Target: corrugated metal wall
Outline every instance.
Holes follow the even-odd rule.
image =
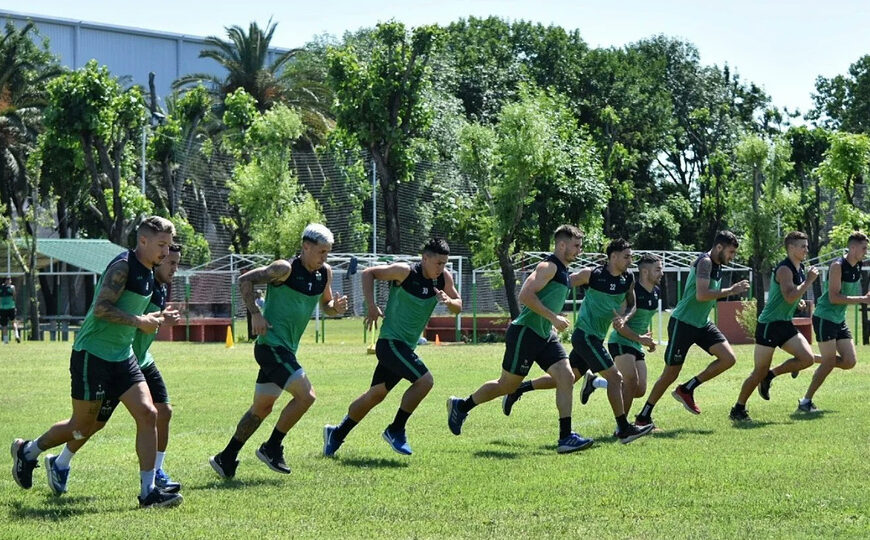
[[[82,66],[92,58],[107,66],[113,75],[120,77],[128,76],[134,84],[140,84],[147,90],[149,72],[155,72],[157,93],[161,96],[170,95],[172,82],[180,76],[193,73],[205,73],[223,76],[225,72],[215,61],[197,57],[204,46],[204,38],[171,33],[124,27],[8,11],[0,9],[0,19],[11,20],[18,26],[32,19],[43,38],[48,38],[51,51],[58,56],[63,65],[74,69]],[[270,60],[285,49],[271,49]]]

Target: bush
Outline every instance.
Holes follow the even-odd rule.
[[[737,322],[750,338],[754,338],[757,321],[757,303],[755,299],[741,301],[741,310],[737,312],[736,317]]]

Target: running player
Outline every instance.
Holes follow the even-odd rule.
[[[12,324],[16,342],[20,342],[20,336],[16,316],[15,289],[11,277],[7,276],[0,288],[0,331],[2,331],[2,339],[3,343],[9,343],[9,330],[8,326],[11,321]]]
[[[323,454],[328,457],[334,455],[352,429],[377,405],[382,401],[402,378],[412,382],[404,394],[394,420],[381,435],[396,453],[407,455],[412,453],[405,431],[406,422],[431,389],[434,381],[427,367],[415,352],[419,339],[437,303],[443,303],[452,314],[459,314],[462,307],[462,301],[455,287],[452,275],[444,270],[448,261],[449,247],[445,240],[436,238],[429,241],[422,249],[422,261],[413,265],[402,263],[366,268],[361,275],[363,292],[368,310],[365,323],[371,331],[380,316],[385,318],[376,345],[377,363],[369,389],[350,404],[347,415],[338,426],[325,425]],[[374,292],[374,279],[390,282],[389,296],[384,313],[376,303]]]
[[[541,262],[523,283],[519,296],[523,308],[519,316],[509,325],[505,339],[506,345],[500,378],[485,383],[466,399],[451,397],[447,400],[448,426],[453,435],[459,435],[463,424],[470,411],[480,404],[514,392],[527,375],[534,361],[551,376],[556,390],[556,403],[559,416],[559,436],[556,449],[558,453],[569,453],[588,448],[594,442],[571,431],[573,375],[568,360],[568,356],[554,330],[561,332],[569,327],[568,319],[559,314],[563,308],[570,289],[567,265],[576,259],[581,250],[583,233],[574,226],[562,225],[554,232],[555,246],[554,252]]]
[[[133,343],[133,349],[157,412],[157,448],[155,464],[155,486],[173,494],[181,489],[181,484],[173,481],[162,468],[168,443],[169,427],[172,411],[165,383],[149,349],[156,337],[156,333],[147,334],[137,330]],[[174,244],[169,247],[169,254],[154,270],[156,285],[146,312],[160,312],[166,325],[178,324],[179,316],[177,310],[166,309],[167,290],[178,268],[181,256],[181,245]],[[57,496],[67,492],[67,484],[72,460],[81,448],[91,437],[69,441],[58,456],[47,454],[44,459],[49,487]],[[108,396],[103,401],[94,431],[95,433],[103,428],[112,415],[119,402],[118,397]]]
[[[239,286],[242,298],[247,308],[252,314],[252,331],[258,337],[254,349],[254,356],[260,368],[256,382],[253,403],[238,423],[235,433],[222,452],[209,458],[210,465],[221,478],[231,478],[235,476],[238,452],[272,410],[274,404],[283,391],[290,393],[292,398],[282,411],[269,439],[256,450],[255,455],[273,471],[284,474],[292,472],[284,460],[282,442],[286,434],[315,402],[315,393],[307,376],[296,358],[300,338],[319,302],[326,315],[339,315],[345,313],[348,305],[346,296],[334,297],[332,289],[332,271],[326,260],[334,241],[331,231],[321,224],[309,224],[302,233],[302,254],[291,260],[276,260],[268,266],[251,270],[240,277]],[[264,308],[262,313],[256,304],[254,288],[257,284],[268,284]]]
[[[159,312],[145,313],[154,290],[153,268],[168,255],[175,229],[170,221],[153,215],[138,226],[136,248],[121,254],[111,261],[98,283],[96,296],[74,343],[70,361],[72,408],[72,417],[58,423],[34,441],[17,439],[12,443],[13,477],[18,485],[25,489],[32,487],[32,472],[38,465],[38,457],[41,452],[76,439],[88,438],[94,431],[103,399],[107,396],[119,396],[136,421],[137,430],[136,445],[140,469],[139,507],[173,506],[181,503],[183,499],[179,493],[169,493],[155,487],[156,433],[156,411],[147,385],[133,353],[132,345],[137,329],[147,334],[155,333],[164,319]]]
[[[754,368],[742,385],[737,401],[728,416],[734,421],[743,422],[751,419],[744,405],[757,386],[762,399],[769,400],[770,383],[776,375],[798,371],[813,364],[814,356],[809,343],[793,324],[792,319],[801,299],[818,276],[818,270],[811,266],[806,272],[803,263],[808,253],[808,237],[804,232],[792,231],[784,239],[787,256],[774,269],[767,301],[758,320],[755,333]],[[769,367],[777,346],[794,356],[774,370]]]
[[[693,414],[701,413],[694,400],[694,392],[698,386],[724,372],[736,363],[734,352],[727,340],[713,323],[709,321],[709,314],[718,299],[733,295],[740,295],[749,289],[749,281],[743,280],[725,289],[721,289],[721,266],[732,262],[740,243],[731,231],[721,231],[715,236],[712,248],[698,257],[694,263],[688,277],[682,298],[672,313],[668,326],[669,342],[665,352],[665,368],[651,391],[647,401],[635,421],[638,426],[652,424],[652,412],[655,405],[667,389],[678,377],[690,347],[696,344],[715,358],[703,371],[675,389],[671,395]]]

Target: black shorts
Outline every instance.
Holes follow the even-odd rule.
[[[756,344],[773,348],[781,347],[793,337],[798,334],[798,330],[791,321],[773,321],[766,323],[759,322],[758,320],[755,333],[755,340]]]
[[[150,393],[153,403],[169,403],[169,398],[166,386],[161,374],[156,365],[152,363],[141,370]],[[107,422],[120,402],[120,396],[113,396],[104,398],[97,419],[98,422]]]
[[[255,359],[260,367],[256,382],[258,385],[271,383],[285,389],[291,378],[299,372],[302,372],[302,368],[297,361],[294,353],[290,350],[284,347],[274,347],[257,343],[254,347],[254,353]]]
[[[852,339],[852,335],[845,321],[841,323],[837,323],[824,319],[818,317],[814,315],[812,318],[812,322],[815,333],[816,339],[819,342],[832,341],[830,340]]]
[[[576,369],[584,374],[587,369],[595,373],[607,370],[614,365],[612,357],[605,347],[602,339],[594,335],[586,333],[577,327],[572,334],[572,350],[569,358],[572,369]]]
[[[711,322],[700,328],[683,322],[671,317],[668,326],[668,333],[669,341],[665,353],[665,364],[670,365],[683,365],[688,349],[693,345],[697,345],[710,355],[711,346],[728,341],[718,328]]]
[[[645,361],[645,354],[642,350],[620,343],[610,342],[612,343],[608,343],[608,353],[614,358],[623,355],[633,355],[636,362]]]
[[[8,325],[9,322],[13,322],[16,317],[16,308],[11,308],[9,309],[0,309],[0,326],[4,327]]]
[[[85,351],[72,350],[70,361],[71,387],[71,397],[76,400],[93,401],[102,400],[108,397],[118,398],[131,387],[136,384],[145,380],[134,356],[122,361],[114,362],[104,360]]]
[[[406,343],[398,340],[378,339],[376,345],[376,353],[378,362],[372,378],[371,387],[383,383],[389,391],[402,379],[406,379],[412,383],[419,379],[429,371],[426,365]]]
[[[568,356],[557,335],[553,332],[546,338],[541,337],[529,327],[521,325],[510,324],[506,332],[505,339],[506,346],[502,366],[505,371],[515,375],[527,376],[533,362],[538,364],[540,368],[546,372],[551,366]]]

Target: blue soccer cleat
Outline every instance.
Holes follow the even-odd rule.
[[[448,426],[451,432],[455,435],[460,435],[462,426],[468,414],[467,412],[463,412],[459,409],[459,405],[463,400],[452,395],[447,401],[448,422]]]
[[[594,443],[593,439],[587,439],[573,432],[570,435],[559,440],[557,444],[557,453],[563,454],[566,453],[570,453],[586,449]]]
[[[333,435],[338,426],[326,425],[323,430],[323,437],[324,441],[323,448],[323,457],[333,457],[335,453],[340,447],[344,441],[343,440],[339,440]]]
[[[387,428],[382,434],[383,438],[395,452],[404,455],[411,455],[412,451],[410,446],[407,442],[406,435],[404,431],[396,433]]]
[[[67,485],[70,469],[61,469],[55,466],[55,463],[57,456],[49,454],[44,457],[44,463],[46,471],[48,485],[54,495],[59,496],[67,492]]]

